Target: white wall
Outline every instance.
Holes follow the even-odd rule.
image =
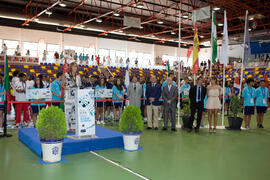
[[[68,34],[64,33],[50,32],[46,31],[34,30],[19,28],[0,26],[0,39],[12,40],[16,40],[20,42],[20,46],[23,50],[23,42],[37,42],[41,39],[44,39],[46,44],[59,44],[62,51],[64,46],[65,45],[85,47],[90,47],[90,45],[94,45],[97,51],[100,48],[119,50],[125,51],[127,56],[132,51],[145,53],[152,54],[153,59],[158,56],[162,58],[162,55],[174,56],[177,57],[179,53],[178,48],[174,47],[164,46],[160,45],[150,44],[135,42],[101,38],[94,37]],[[243,50],[242,45],[234,45],[229,47],[228,51],[229,57],[241,57]],[[211,58],[211,48],[202,48],[199,53],[199,62],[206,61]],[[192,54],[188,62],[187,62],[186,58],[187,54],[187,49],[181,47],[181,59],[184,60],[185,65],[192,66]],[[218,48],[218,58],[220,54],[220,45]]]

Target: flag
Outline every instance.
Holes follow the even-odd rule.
[[[268,73],[265,71],[264,77],[265,83],[266,88],[269,88]]]
[[[170,71],[170,65],[168,60],[167,62],[167,77],[169,75]]]
[[[199,42],[197,28],[197,22],[195,22],[194,38],[193,43],[193,60],[192,73],[195,74],[198,72],[199,68],[199,59],[198,52]]]
[[[203,81],[207,80],[206,79],[206,68],[205,68],[203,76]]]
[[[125,80],[125,85],[127,89],[130,81],[129,78],[129,66],[127,65],[126,69]]]
[[[211,38],[212,54],[212,63],[214,64],[216,60],[217,56],[217,37],[216,22],[216,16],[215,11],[212,11],[212,27]]]
[[[10,84],[9,77],[8,62],[8,58],[6,54],[5,59],[5,65],[4,69],[5,73],[4,84],[4,89],[7,91],[5,92],[10,92]]]
[[[236,72],[236,76],[234,82],[234,83],[233,87],[234,93],[237,97],[240,91],[240,78],[238,72]]]
[[[191,55],[193,48],[194,47],[190,46],[187,52],[187,63]]]
[[[250,55],[250,43],[249,28],[248,13],[248,11],[246,11],[245,24],[244,39],[244,47],[243,60],[243,64],[245,67],[250,59],[249,57]]]
[[[65,83],[65,75],[68,71],[67,61],[65,57],[65,62],[63,72],[62,79],[62,83]],[[64,99],[64,90],[65,89],[61,88],[61,101],[65,100]],[[60,107],[64,112],[64,103],[60,103]]]
[[[229,44],[228,35],[227,22],[226,13],[226,9],[224,12],[224,22],[223,37],[222,43],[221,54],[220,63],[225,65],[225,67],[228,63],[228,42]]]
[[[6,94],[5,98],[8,102],[10,99],[10,84],[9,77],[8,62],[8,58],[6,54],[5,57],[4,71],[5,75],[4,73],[4,87]],[[10,113],[11,109],[11,104],[8,103],[7,106],[7,112]]]

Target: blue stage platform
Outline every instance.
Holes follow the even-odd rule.
[[[123,147],[123,138],[121,133],[108,129],[98,126],[96,126],[96,136],[98,136],[98,138],[88,139],[80,139],[76,140],[68,138],[64,138],[63,144],[62,155],[70,154],[100,150],[114,148],[119,148]],[[18,137],[21,142],[22,142],[38,155],[42,156],[41,144],[36,129],[32,128],[20,128],[19,131]]]

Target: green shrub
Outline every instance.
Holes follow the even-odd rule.
[[[231,100],[230,109],[234,116],[235,117],[237,117],[238,113],[241,111],[242,107],[241,99],[237,96],[233,96]]]
[[[64,112],[59,108],[56,106],[51,106],[46,109],[42,109],[39,114],[39,116],[37,122],[37,126],[36,124],[37,129],[40,139],[45,140],[60,140],[64,138],[66,136],[67,132],[66,121]]]
[[[183,112],[184,116],[189,116],[191,112],[190,107],[190,99],[188,98],[186,99],[185,99],[181,102],[183,102]]]
[[[144,123],[142,118],[140,109],[136,106],[132,105],[129,105],[129,106],[125,108],[120,118],[119,127],[120,131],[124,133],[128,133],[141,132],[143,129],[143,123]]]

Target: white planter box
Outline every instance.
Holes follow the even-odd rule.
[[[133,151],[138,150],[140,137],[141,133],[133,133],[125,134],[123,133],[124,149],[126,150]]]
[[[46,142],[42,141],[41,146],[42,144],[42,149],[43,161],[46,162],[57,162],[61,160],[62,148],[62,141],[52,142]]]

